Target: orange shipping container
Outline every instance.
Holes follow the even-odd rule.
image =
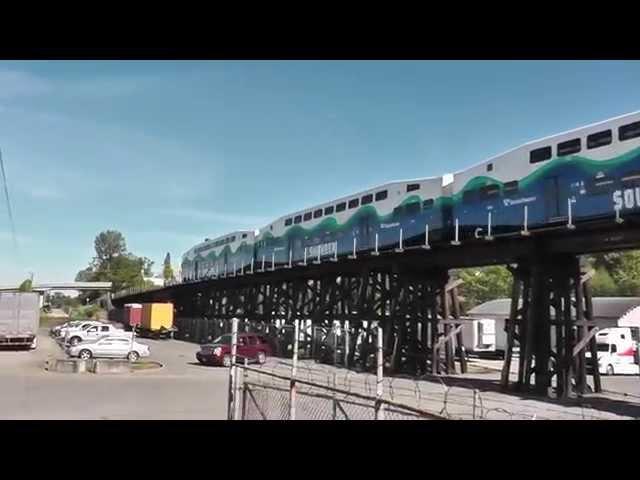
[[[141,326],[145,329],[152,331],[158,331],[163,327],[167,329],[171,328],[173,325],[173,304],[169,303],[152,303],[148,304],[144,304],[142,314],[142,322]]]

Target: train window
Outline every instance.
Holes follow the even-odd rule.
[[[246,234],[242,234],[242,237],[243,239],[247,238],[247,234],[245,233]]]
[[[557,156],[564,156],[576,153],[581,150],[581,141],[580,137],[575,139],[559,143],[557,146]]]
[[[481,187],[480,190],[480,198],[482,199],[486,199],[494,197],[500,194],[500,187],[497,185],[486,185],[488,186]]]
[[[434,199],[428,199],[423,201],[423,209],[429,209],[433,207],[434,205]]]
[[[298,224],[302,222],[302,216],[300,215],[298,215],[294,217],[294,223],[297,224]]]
[[[477,200],[477,191],[475,190],[468,190],[463,193],[463,203],[472,203]]]
[[[383,200],[387,198],[387,190],[383,190],[385,191],[380,191],[375,194],[375,201],[379,201]]]
[[[236,236],[232,236],[231,238],[231,242],[234,242],[236,240]]]
[[[293,219],[291,218],[289,218],[285,220],[284,224],[285,226],[289,226],[293,223]]]
[[[322,214],[323,210],[322,209],[318,209],[313,212],[313,218],[317,218],[321,217],[323,213]]]
[[[628,140],[633,138],[640,137],[640,121],[636,122],[619,127],[619,140],[621,141]]]
[[[341,212],[345,210],[346,208],[346,202],[342,202],[338,204],[337,203],[335,211],[337,212]]]
[[[591,195],[596,195],[610,192],[613,188],[615,184],[614,179],[608,178],[604,176],[594,178],[588,185],[587,188],[587,193]]]
[[[505,195],[514,194],[518,192],[519,186],[519,182],[517,181],[509,181],[504,184],[503,187]]]
[[[486,171],[489,172],[493,171],[493,163],[488,163],[486,166]]]
[[[353,199],[348,202],[348,208],[350,209],[355,208],[359,206],[359,199],[355,198],[357,199]]]
[[[329,206],[324,209],[324,215],[328,215],[333,214],[334,210],[334,206]]]
[[[552,150],[550,146],[547,146],[530,151],[530,163],[532,164],[540,162],[545,161],[551,158],[552,154]]]
[[[362,205],[366,205],[372,203],[373,201],[373,195],[371,194],[369,194],[362,197],[361,202]]]
[[[602,146],[609,145],[612,141],[612,132],[610,129],[604,131],[592,134],[587,137],[587,148],[590,149],[597,148]]]
[[[407,193],[408,192],[414,191],[420,189],[420,184],[416,183],[412,184],[407,184],[406,189]]]
[[[412,202],[407,204],[406,207],[406,212],[411,215],[419,213],[421,209],[421,202],[417,201],[419,202]]]
[[[312,212],[306,212],[303,217],[303,221],[307,221],[311,219],[312,217]]]
[[[628,187],[640,185],[640,171],[632,171],[634,172],[630,172],[620,179],[622,180],[623,186]]]

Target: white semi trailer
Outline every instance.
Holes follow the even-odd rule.
[[[4,292],[0,294],[0,347],[18,347],[35,349],[37,345],[37,334],[40,322],[40,295],[36,293],[26,292]]]

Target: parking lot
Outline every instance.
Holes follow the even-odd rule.
[[[54,373],[45,371],[44,365],[47,358],[64,355],[45,329],[41,329],[38,339],[39,345],[35,351],[0,351],[0,380],[2,387],[0,398],[0,418],[5,419],[226,419],[226,408],[228,371],[224,368],[200,366],[194,358],[198,345],[174,340],[167,341],[144,339],[140,341],[150,346],[152,354],[151,358],[164,364],[162,369],[139,371],[132,373],[107,375]]]
[[[38,348],[33,351],[0,351],[0,380],[2,387],[0,398],[0,418],[5,419],[226,419],[228,371],[224,368],[202,366],[195,360],[196,344],[175,340],[139,339],[151,348],[151,359],[162,363],[164,368],[123,374],[59,373],[44,371],[46,359],[64,357],[63,351],[49,335],[47,329],[41,329],[38,339]],[[526,417],[546,418],[550,408],[559,409],[551,418],[579,418],[579,414],[568,408],[566,416],[561,412],[565,407],[495,392],[499,377],[500,361],[486,360],[473,360],[470,375],[447,378],[446,383],[454,388],[452,395],[471,395],[469,388],[484,390],[483,399],[487,402],[496,402],[513,410],[526,410]],[[607,400],[587,402],[596,410],[592,418],[640,418],[640,379],[636,376],[601,377]],[[414,381],[385,378],[385,396],[396,394],[396,399],[413,405]],[[263,368],[287,375],[289,361],[272,358]],[[420,381],[419,388],[426,398],[442,389],[438,383]],[[313,371],[326,376],[332,368],[310,362]],[[356,386],[366,375],[354,373],[349,375],[350,389]],[[438,410],[442,407],[438,399],[431,404],[425,401],[419,407]],[[306,375],[306,367],[301,365],[300,374],[303,379]],[[403,384],[410,396],[402,398]],[[345,375],[344,369],[340,369],[339,380]]]

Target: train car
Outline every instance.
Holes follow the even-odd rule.
[[[265,268],[277,267],[300,262],[306,258],[308,262],[346,256],[354,252],[379,251],[426,243],[427,229],[430,241],[439,241],[450,229],[450,203],[441,176],[407,181],[392,182],[286,215],[260,229],[256,241],[256,261],[259,267],[264,263]]]
[[[195,246],[183,255],[181,269],[183,281],[192,281],[226,275],[232,275],[248,268],[254,255],[254,249],[255,231],[251,230],[236,231],[213,239],[207,239],[203,242]]]
[[[459,222],[459,240],[470,240],[518,233],[542,227],[571,226],[583,222],[621,218],[640,212],[640,111],[629,114],[528,143],[454,174],[451,203],[454,221]]]

